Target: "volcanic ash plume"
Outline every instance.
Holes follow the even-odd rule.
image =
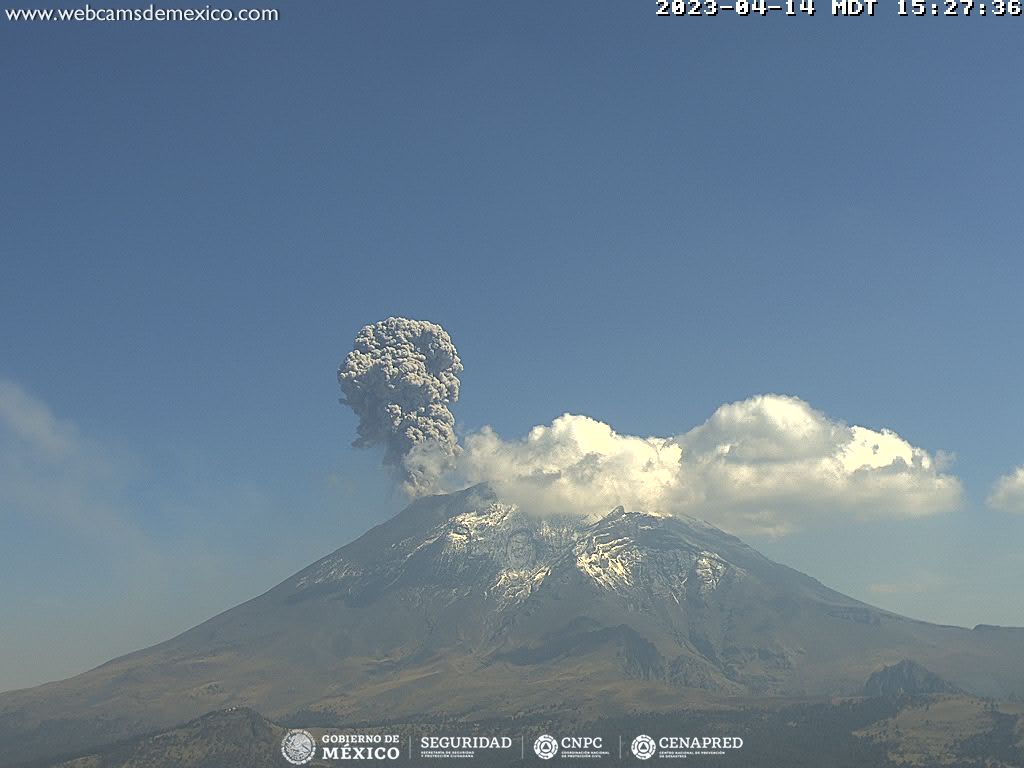
[[[448,333],[440,326],[429,322],[391,316],[383,321],[364,327],[355,338],[354,348],[346,357],[338,371],[338,379],[343,395],[341,402],[351,407],[359,418],[357,447],[384,445],[384,463],[399,468],[407,491],[414,495],[429,489],[436,474],[442,471],[459,450],[454,430],[455,419],[448,406],[457,401],[459,394],[459,376],[463,367]]]

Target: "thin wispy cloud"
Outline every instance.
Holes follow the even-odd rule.
[[[20,622],[0,623],[0,690],[29,685],[77,673],[115,656],[166,638],[269,586],[292,569],[287,557],[299,564],[320,551],[313,546],[297,554],[287,547],[264,546],[261,537],[274,535],[266,521],[280,509],[263,489],[223,480],[214,487],[163,487],[145,458],[93,436],[18,383],[0,377],[0,529],[0,561],[19,564],[5,573],[5,589],[0,595],[0,614],[22,617]],[[235,545],[239,519],[254,540]],[[138,495],[139,486],[147,486],[147,494]]]
[[[123,543],[129,538],[134,546],[143,545],[145,538],[127,515],[122,496],[133,472],[131,459],[118,451],[84,435],[72,421],[58,417],[46,403],[9,379],[0,379],[0,514],[9,518],[17,517],[50,524],[58,530],[73,531],[75,535],[98,539],[116,537]]]
[[[868,585],[869,591],[877,595],[908,596],[920,595],[944,589],[948,590],[951,585],[949,577],[927,571],[918,571],[906,577],[895,581],[874,582]]]
[[[987,503],[991,508],[1001,511],[1019,514],[1024,514],[1024,465],[1017,468],[1012,472],[999,478],[995,483],[987,499]]]

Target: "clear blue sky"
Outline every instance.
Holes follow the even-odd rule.
[[[386,517],[402,504],[370,453],[352,450],[355,419],[338,405],[335,369],[359,327],[392,314],[434,320],[449,330],[467,366],[456,414],[464,430],[488,424],[513,437],[566,411],[589,414],[632,434],[677,434],[705,420],[719,404],[765,391],[798,395],[838,420],[897,431],[916,446],[956,453],[953,470],[967,489],[963,510],[920,522],[847,526],[756,544],[771,555],[861,599],[933,621],[1019,623],[1024,517],[988,510],[983,502],[994,480],[1023,463],[1021,382],[1023,87],[1020,18],[897,19],[894,0],[871,19],[836,19],[821,2],[816,17],[656,19],[654,2],[389,3],[280,1],[281,22],[249,25],[12,24],[0,18],[0,205],[0,374],[76,444],[73,458],[32,470],[9,460],[24,488],[0,496],[0,614],[0,683],[0,690],[66,675],[166,637],[263,590]]]

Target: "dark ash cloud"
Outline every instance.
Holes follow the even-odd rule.
[[[455,456],[459,449],[454,429],[455,419],[449,408],[459,397],[459,375],[464,369],[449,335],[441,326],[430,322],[390,316],[381,322],[365,326],[355,338],[353,350],[346,356],[338,371],[338,379],[343,396],[341,402],[349,406],[359,418],[357,447],[384,446],[384,463],[399,469],[407,490],[415,495],[430,487],[434,472],[442,470],[445,460]],[[414,448],[418,456],[433,455],[434,461],[409,460]]]

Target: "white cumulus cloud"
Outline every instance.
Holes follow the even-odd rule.
[[[996,482],[987,500],[988,506],[1001,511],[1024,514],[1024,466],[1020,466],[1011,473],[1000,477]]]
[[[507,497],[526,508],[552,512],[592,513],[596,510],[622,503],[634,508],[654,510],[662,508],[665,500],[678,492],[681,445],[669,438],[645,438],[617,434],[609,425],[585,416],[565,414],[548,426],[535,426],[523,440],[505,442],[489,427],[466,437],[463,455],[459,456],[457,472],[462,482],[488,481]]]
[[[864,519],[920,517],[957,508],[963,492],[958,478],[944,472],[937,458],[887,429],[877,430],[837,422],[798,398],[779,395],[761,395],[719,407],[705,423],[673,437],[640,437],[616,433],[609,425],[582,415],[565,414],[547,426],[534,427],[524,439],[507,441],[488,428],[467,436],[454,473],[447,475],[449,485],[488,481],[505,497],[539,513],[599,513],[616,504],[666,514],[684,513],[707,519],[728,530],[779,535],[840,516]]]

